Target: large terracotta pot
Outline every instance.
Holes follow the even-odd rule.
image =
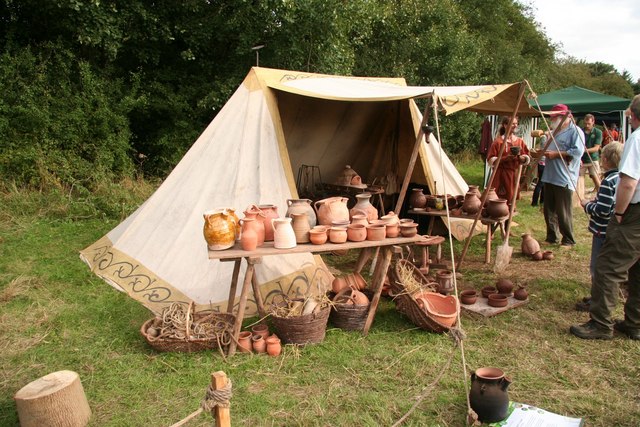
[[[540,245],[537,240],[532,237],[530,233],[523,233],[522,236],[521,248],[521,252],[526,255],[532,255],[540,250]]]
[[[314,205],[317,212],[318,223],[322,225],[331,225],[333,221],[344,221],[349,222],[349,211],[347,204],[348,199],[345,197],[331,197],[315,202]]]
[[[288,207],[284,217],[290,217],[294,213],[307,213],[307,218],[309,222],[310,227],[313,228],[317,223],[317,219],[316,214],[311,204],[313,200],[307,199],[288,199],[287,202]]]
[[[234,212],[225,208],[220,208],[203,213],[204,221],[203,234],[208,246],[209,250],[223,250],[232,247],[234,244],[238,233],[237,230],[239,226],[237,218]]]
[[[371,193],[362,193],[356,195],[357,202],[355,206],[350,210],[350,216],[352,217],[360,213],[366,213],[368,221],[372,221],[378,219],[378,210],[370,203]]]
[[[471,374],[471,380],[472,382],[469,397],[471,407],[477,414],[480,421],[484,423],[491,423],[500,421],[506,418],[508,409],[509,399],[507,389],[511,382],[500,369],[491,367],[479,368]]]

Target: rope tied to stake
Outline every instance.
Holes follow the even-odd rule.
[[[214,387],[210,384],[207,388],[205,397],[201,403],[201,406],[203,410],[213,413],[217,407],[224,408],[230,408],[230,401],[233,395],[232,390],[232,385],[230,377],[227,383],[223,388],[216,390],[212,388]]]

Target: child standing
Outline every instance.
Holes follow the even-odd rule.
[[[623,150],[623,145],[618,142],[611,142],[604,147],[601,154],[601,165],[604,172],[604,177],[601,182],[596,198],[590,201],[582,199],[581,204],[584,210],[590,217],[588,228],[593,235],[590,265],[590,271],[592,279],[594,275],[596,259],[605,240],[607,225],[611,216],[614,212],[615,194],[618,181],[618,168]],[[578,311],[589,311],[590,297],[586,297],[575,305]]]

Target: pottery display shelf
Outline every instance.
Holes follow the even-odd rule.
[[[243,280],[236,318],[233,330],[233,338],[229,346],[228,355],[232,356],[236,352],[237,340],[241,328],[247,301],[250,284],[253,290],[259,315],[263,318],[266,314],[261,293],[254,274],[255,264],[259,264],[264,256],[293,254],[294,253],[319,253],[353,249],[360,249],[359,257],[356,263],[355,272],[360,272],[366,262],[374,252],[378,251],[378,256],[371,282],[371,289],[374,293],[362,334],[366,335],[373,321],[382,290],[382,286],[388,270],[392,256],[392,247],[397,246],[404,246],[423,242],[429,242],[429,238],[419,235],[412,237],[387,238],[383,240],[375,241],[366,240],[361,242],[327,243],[320,245],[308,244],[300,244],[290,249],[278,249],[273,247],[273,242],[268,242],[252,251],[242,250],[238,242],[233,248],[217,251],[208,251],[209,259],[224,262],[234,262],[234,266],[226,311],[231,314],[234,305],[242,258],[248,263]]]
[[[509,218],[506,215],[505,217],[497,219],[486,217],[480,217],[480,223],[486,226],[485,264],[491,263],[491,250],[493,238],[492,227],[497,224],[500,229],[503,241],[505,237],[505,221]],[[431,235],[436,217],[446,217],[446,210],[436,210],[426,211],[422,209],[410,209],[407,213],[412,215],[421,216],[425,216],[429,218],[427,234]],[[475,215],[450,215],[451,218],[475,220]]]
[[[529,299],[523,300],[519,300],[510,295],[507,299],[507,305],[503,307],[493,307],[488,304],[488,298],[480,296],[474,304],[460,304],[461,308],[469,312],[479,314],[485,317],[491,317],[506,311],[523,305],[528,303]]]

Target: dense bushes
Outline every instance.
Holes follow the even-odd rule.
[[[129,143],[131,136],[127,115],[137,101],[133,89],[136,85],[106,78],[84,61],[78,60],[72,52],[55,44],[48,44],[35,53],[27,47],[4,53],[0,58],[0,91],[3,95],[0,99],[0,137],[3,147],[0,153],[0,179],[38,187],[81,185],[91,187],[98,181],[132,175],[133,166]]]

